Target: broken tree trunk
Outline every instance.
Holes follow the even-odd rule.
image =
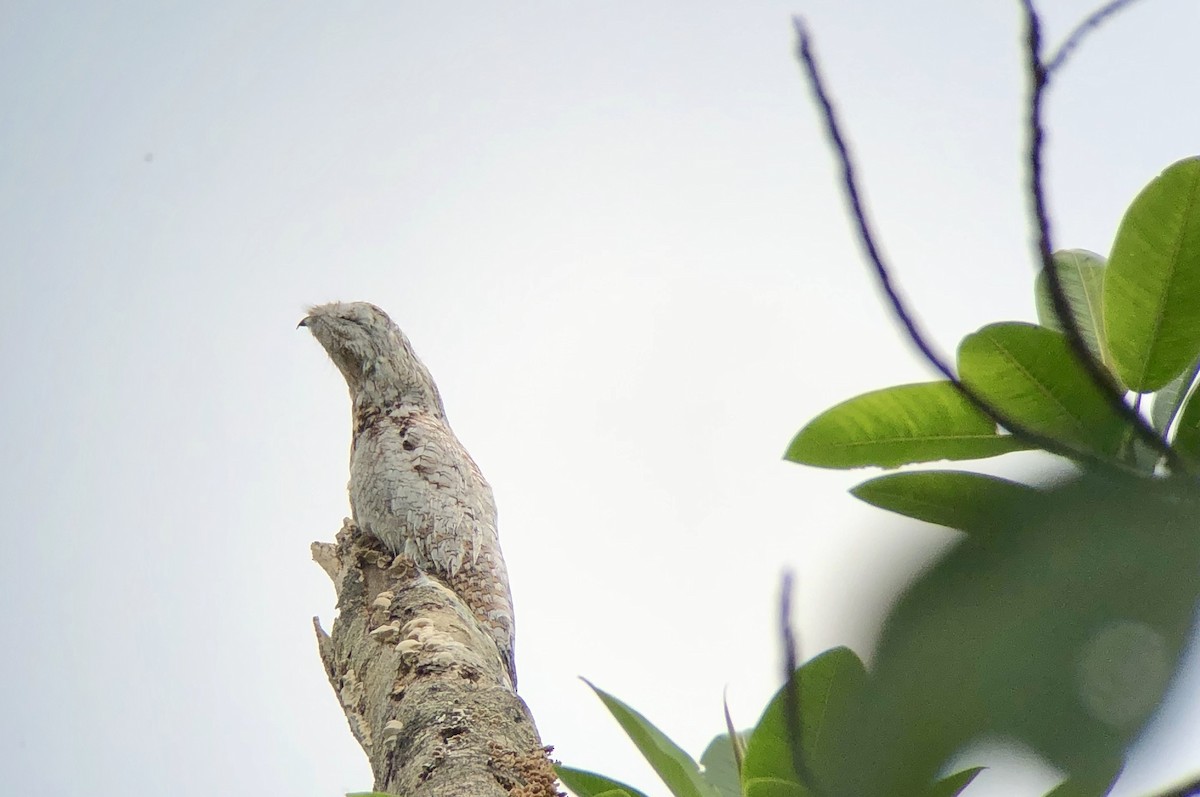
[[[543,797],[558,795],[552,767],[526,705],[515,693],[493,641],[453,592],[415,568],[407,557],[394,557],[347,519],[335,543],[313,543],[313,557],[333,579],[339,612],[328,635],[314,618],[321,659],[352,731],[370,760],[376,791],[409,797]]]

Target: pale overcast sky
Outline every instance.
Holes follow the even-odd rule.
[[[4,656],[0,664],[0,790],[14,795],[331,795],[370,788],[370,774],[318,662],[309,617],[332,620],[334,592],[307,547],[335,534],[347,509],[348,398],[341,377],[297,322],[310,302],[369,299],[393,314],[439,381],[452,423],[494,487],[516,606],[522,693],[560,759],[665,793],[578,675],[631,702],[696,756],[722,727],[723,689],[739,726],[752,724],[778,682],[775,616],[780,571],[795,568],[805,656],[844,642],[869,656],[871,610],[952,532],[888,520],[844,492],[869,474],[810,470],[780,461],[793,432],[821,410],[860,391],[933,377],[900,338],[865,270],[846,221],[833,166],[793,53],[792,13],[806,14],[861,163],[874,216],[903,286],[944,351],[988,321],[1034,318],[1019,125],[1023,88],[1016,0],[843,0],[460,4],[404,2],[62,2],[0,1],[0,375],[0,510]],[[1145,0],[1091,39],[1051,92],[1050,189],[1059,246],[1107,251],[1125,204],[1162,168],[1200,147],[1194,52],[1200,7],[1194,0]],[[1200,768],[1200,680],[1192,670],[1169,714],[1130,767],[1125,794],[1135,794]],[[1053,774],[1015,766],[985,773],[969,795],[1041,794]],[[1056,41],[1093,6],[1091,0],[1045,0],[1049,36]],[[1019,461],[985,466],[1016,474]]]

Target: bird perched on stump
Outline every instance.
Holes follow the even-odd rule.
[[[351,398],[353,424],[349,490],[353,519],[360,529],[375,536],[394,554],[410,557],[420,569],[442,581],[457,594],[495,641],[515,689],[516,681],[514,658],[514,620],[509,583],[496,528],[496,511],[491,487],[448,425],[440,394],[426,367],[416,356],[407,338],[383,310],[367,302],[335,303],[314,306],[298,326],[306,327],[323,347],[347,381]]]

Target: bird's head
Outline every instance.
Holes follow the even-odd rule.
[[[396,403],[418,406],[444,416],[441,399],[429,372],[417,357],[405,335],[381,308],[366,302],[334,302],[311,307],[298,326],[307,328],[325,350],[346,379],[355,405],[385,406]]]

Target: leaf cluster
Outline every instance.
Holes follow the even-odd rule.
[[[1170,166],[1138,195],[1124,216],[1108,259],[1082,249],[1056,252],[1052,263],[1066,294],[1070,312],[1090,351],[1136,408],[1150,402],[1152,427],[1192,469],[1200,465],[1200,400],[1190,401],[1200,359],[1200,159],[1190,158]],[[1081,464],[1109,463],[1113,469],[1153,475],[1163,456],[1138,439],[1128,419],[1116,411],[1072,351],[1053,306],[1044,268],[1034,284],[1039,325],[1016,322],[993,323],[963,338],[958,348],[957,363],[960,381],[1025,429],[1062,444],[1060,451],[1077,452]],[[790,461],[831,468],[884,467],[920,462],[978,459],[1039,446],[1001,427],[964,397],[952,381],[946,380],[886,388],[852,398],[819,415],[796,435],[785,454]],[[924,519],[901,504],[936,496],[950,486],[934,476],[920,481],[897,474],[886,476],[859,496],[881,507]],[[1008,489],[991,479],[971,489],[999,493]]]
[[[994,322],[963,338],[957,350],[958,379],[1020,428],[1002,429],[950,380],[896,386],[854,397],[821,414],[796,434],[785,456],[796,463],[837,469],[979,459],[1039,448],[1043,439],[1078,465],[1075,475],[1054,484],[1033,485],[964,470],[908,470],[880,475],[851,489],[855,497],[888,511],[966,533],[898,598],[886,620],[870,672],[847,648],[829,650],[800,667],[748,732],[718,735],[697,763],[633,709],[599,689],[594,690],[670,789],[678,797],[903,795],[949,797],[965,789],[982,768],[946,774],[944,768],[964,747],[986,735],[1016,738],[1070,775],[1053,797],[1106,795],[1127,751],[1163,700],[1195,624],[1200,566],[1200,497],[1195,478],[1200,453],[1200,158],[1171,165],[1135,198],[1121,223],[1108,258],[1083,250],[1057,251],[1051,260],[1076,328],[1111,385],[1098,384],[1068,343],[1043,270],[1033,288],[1040,323]],[[640,797],[638,790],[594,773],[560,766],[559,777],[579,797]],[[1149,446],[1130,421],[1139,412],[1164,445]],[[1115,409],[1104,389],[1118,389],[1133,413]],[[787,720],[789,693],[800,703],[799,722]]]
[[[910,470],[882,475],[852,488],[854,496],[890,512],[966,532],[966,536],[913,583],[892,608],[879,641],[872,673],[874,700],[854,733],[881,752],[860,793],[912,794],[964,745],[987,734],[1015,737],[1073,776],[1073,794],[1088,782],[1092,793],[1105,794],[1127,750],[1158,707],[1173,677],[1195,622],[1200,545],[1195,469],[1200,460],[1200,403],[1195,386],[1200,363],[1200,159],[1190,158],[1170,166],[1139,193],[1124,215],[1108,258],[1082,250],[1057,251],[1051,260],[1075,327],[1111,385],[1097,384],[1068,342],[1044,269],[1034,285],[1039,324],[993,323],[962,339],[957,355],[958,379],[1021,428],[1001,429],[947,381],[895,387],[853,398],[821,414],[797,434],[786,453],[790,461],[826,467],[895,467],[912,463],[978,458],[1038,447],[1018,432],[1028,429],[1074,460],[1082,474],[1047,488],[960,470]],[[1164,445],[1151,448],[1104,391],[1118,389],[1131,410],[1144,414]]]

